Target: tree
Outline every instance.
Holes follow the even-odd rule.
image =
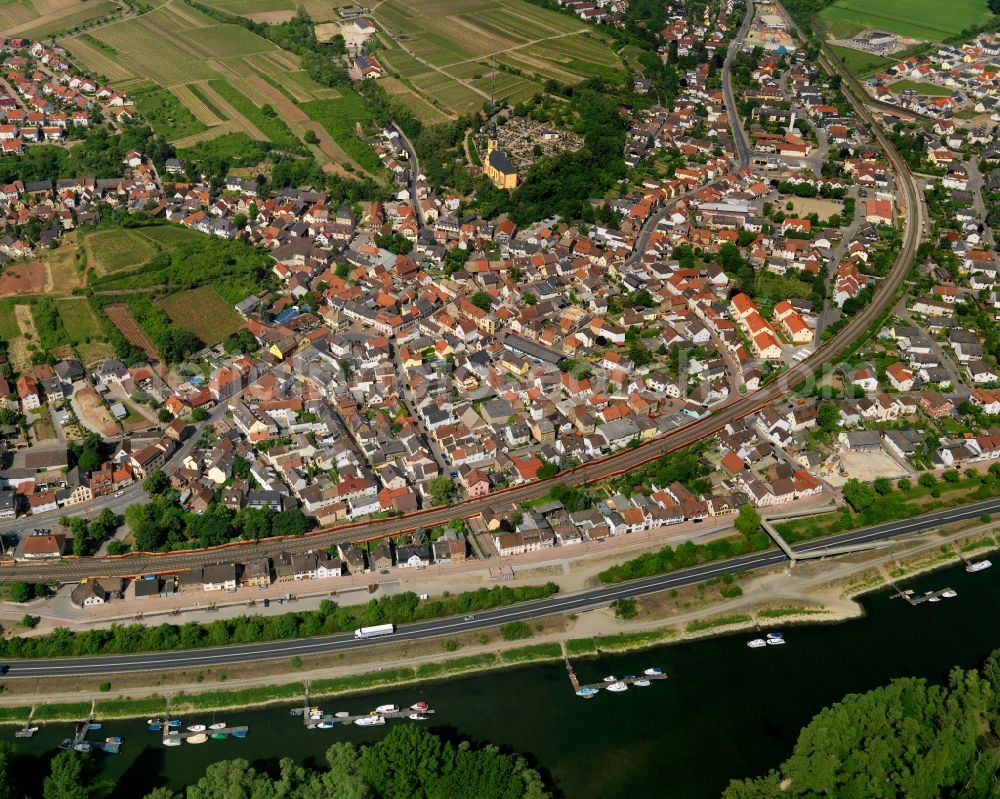
[[[101,799],[109,793],[110,786],[105,782],[96,780],[96,770],[89,754],[70,749],[59,752],[50,762],[50,774],[44,779],[43,790],[44,799]]]
[[[817,423],[820,428],[828,433],[833,433],[839,427],[840,419],[840,412],[838,407],[833,403],[825,402],[827,403],[821,403],[817,409]]]
[[[143,488],[150,495],[154,496],[163,494],[169,487],[169,479],[163,471],[158,469],[155,469],[147,475],[143,482]]]
[[[897,482],[897,487],[900,492],[907,492],[911,489],[912,485],[910,481],[906,478],[900,478]]]
[[[866,510],[874,504],[876,500],[876,493],[874,488],[869,484],[853,478],[846,482],[843,488],[843,495],[846,502],[848,502],[855,511],[860,513]]]
[[[917,481],[922,486],[928,488],[934,488],[937,484],[937,480],[933,473],[929,472],[924,472]]]
[[[736,528],[743,536],[748,538],[756,533],[760,530],[762,520],[759,512],[753,505],[747,504],[740,507],[739,513],[734,524]]]
[[[19,603],[23,603],[28,601],[33,598],[34,594],[33,586],[23,581],[15,581],[10,584],[10,597],[12,602]]]
[[[454,493],[455,487],[450,478],[442,475],[435,477],[428,481],[427,487],[433,504],[438,505],[445,505],[450,503]]]
[[[319,139],[314,130],[307,129],[303,136],[303,140],[308,144],[318,144]]]
[[[484,311],[488,311],[491,307],[492,299],[491,295],[484,291],[477,291],[472,295],[471,300],[472,304]]]
[[[158,412],[157,418],[159,422],[166,424],[172,421],[174,417],[170,410],[162,406]]]
[[[889,478],[881,477],[873,481],[872,485],[877,494],[884,496],[892,493],[893,489],[892,481]]]
[[[635,618],[638,614],[638,612],[635,599],[626,598],[613,601],[611,604],[616,618],[624,620],[629,620]]]
[[[199,423],[209,418],[209,414],[207,410],[203,408],[199,407],[198,408],[194,408],[191,415],[191,419],[193,423]]]

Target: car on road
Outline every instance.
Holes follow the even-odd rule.
[[[115,493],[115,497],[121,497],[125,495],[125,491],[124,490],[120,490]]]
[[[2,664],[0,667],[0,676],[6,675],[10,669],[10,664]]]
[[[464,617],[464,621],[468,622],[476,620],[474,615],[467,615]]]

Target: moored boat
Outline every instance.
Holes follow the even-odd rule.
[[[182,721],[179,719],[173,719],[168,721],[168,726],[173,729],[179,729],[182,725]]]
[[[334,721],[325,720],[321,721],[315,726],[320,729],[330,729],[334,727]]]
[[[80,752],[89,752],[93,748],[91,743],[86,741],[82,741],[74,744],[72,746],[73,749]]]
[[[603,679],[604,682],[611,683],[617,682],[618,678],[613,675],[609,675],[604,678]]]
[[[102,729],[102,723],[90,723],[88,726],[88,730],[93,731],[98,731]]]
[[[232,737],[241,739],[246,738],[247,734],[247,730],[243,729],[237,729],[232,732]]]
[[[376,707],[375,712],[380,714],[385,713],[394,713],[399,711],[398,705],[390,704],[384,704]]]
[[[644,670],[643,674],[650,676],[655,676],[662,675],[663,671],[658,667],[651,667]]]
[[[162,730],[162,724],[154,723],[156,724],[149,724],[147,727],[148,730],[158,732]]]
[[[222,740],[228,738],[228,734],[224,732],[213,732],[209,737],[213,739]]]
[[[371,715],[354,720],[354,724],[358,726],[376,726],[383,725],[387,722],[384,717],[380,715]]]
[[[583,687],[576,692],[577,695],[587,699],[591,698],[599,693],[599,689],[591,687]]]
[[[206,725],[202,724],[196,724],[194,725],[190,725],[187,729],[191,732],[198,733],[206,731]]]
[[[220,730],[224,729],[227,725],[223,722],[217,722],[208,726],[208,730]]]
[[[966,566],[966,571],[970,573],[975,573],[989,569],[992,565],[991,561],[985,558],[984,560],[970,563]]]
[[[747,646],[751,648],[759,648],[767,646],[767,641],[763,639],[758,638],[747,641]]]
[[[208,739],[208,734],[201,732],[203,733],[198,733],[187,738],[187,743],[192,744],[201,744],[205,743]]]
[[[633,684],[640,687],[647,687],[651,685],[651,680],[644,678],[636,679]]]
[[[766,635],[766,643],[771,646],[778,645],[782,645],[786,643],[782,633],[777,631],[775,632],[771,632]]]
[[[946,598],[954,598],[958,596],[957,592],[954,590],[949,588],[941,592],[941,597]]]
[[[420,721],[427,720],[431,717],[428,714],[416,712],[409,715],[409,719],[414,720]]]
[[[428,703],[421,701],[419,701],[410,706],[410,709],[419,712],[425,712],[428,708]]]
[[[182,745],[183,741],[180,737],[168,737],[163,740],[163,744],[166,746],[174,747]]]
[[[606,690],[613,692],[623,692],[628,689],[628,685],[621,681],[617,681],[608,685]]]
[[[116,745],[122,745],[123,739],[119,736],[111,736],[105,739],[105,743]]]
[[[345,711],[339,711],[334,714],[336,718],[345,718],[349,716],[349,712]]]

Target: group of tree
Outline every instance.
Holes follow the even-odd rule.
[[[105,506],[97,516],[89,521],[81,517],[62,517],[59,522],[72,533],[72,540],[73,554],[79,556],[93,554],[105,540],[114,535],[119,525],[119,520],[116,514]]]
[[[624,493],[629,494],[640,487],[649,485],[666,486],[677,481],[694,494],[708,493],[711,489],[711,483],[708,477],[711,470],[709,465],[701,460],[699,447],[692,447],[677,452],[664,455],[652,463],[631,471],[616,480],[616,488]]]
[[[48,635],[0,638],[0,657],[56,657],[165,651],[299,638],[348,632],[361,627],[388,623],[401,624],[470,613],[548,597],[557,593],[558,587],[552,582],[541,585],[512,587],[502,586],[449,595],[422,602],[414,592],[407,592],[371,600],[367,604],[341,607],[325,599],[317,610],[265,616],[255,615],[216,620],[206,625],[190,622],[179,626],[164,623],[157,626],[136,624],[75,632],[63,627]]]
[[[124,513],[125,523],[132,532],[134,550],[143,552],[164,551],[215,546],[237,539],[256,540],[272,536],[292,536],[303,535],[313,527],[313,521],[298,508],[276,512],[268,508],[243,508],[237,513],[213,501],[201,514],[187,511],[179,504],[176,490],[169,489],[152,495],[147,503],[129,505]]]
[[[1000,763],[997,741],[1000,734],[1000,650],[990,655],[980,670],[953,669],[945,684],[934,684],[922,679],[904,678],[866,693],[849,695],[842,701],[820,712],[801,732],[790,757],[779,768],[760,778],[731,782],[723,799],[805,799],[809,797],[904,797],[908,799],[985,799],[998,796],[997,775]]]
[[[544,799],[549,796],[540,775],[519,755],[502,753],[496,746],[475,747],[467,741],[452,743],[413,724],[393,727],[384,739],[368,746],[357,747],[348,742],[339,742],[329,748],[323,765],[300,766],[289,758],[281,759],[274,774],[259,770],[242,758],[212,764],[197,782],[189,786],[183,796],[187,799],[316,799],[323,797],[342,799],[503,799]],[[182,795],[162,788],[147,794],[146,799],[181,799]]]
[[[755,532],[716,539],[708,543],[699,545],[687,540],[675,549],[668,545],[656,551],[646,553],[600,572],[598,576],[602,583],[616,583],[665,573],[723,559],[735,557],[769,548],[771,542],[767,534],[759,529]],[[749,521],[740,523],[749,529]]]

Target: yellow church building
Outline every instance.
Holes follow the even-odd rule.
[[[517,169],[503,150],[499,149],[495,123],[491,125],[487,149],[487,154],[484,171],[499,189],[515,189],[518,184],[518,176]]]

